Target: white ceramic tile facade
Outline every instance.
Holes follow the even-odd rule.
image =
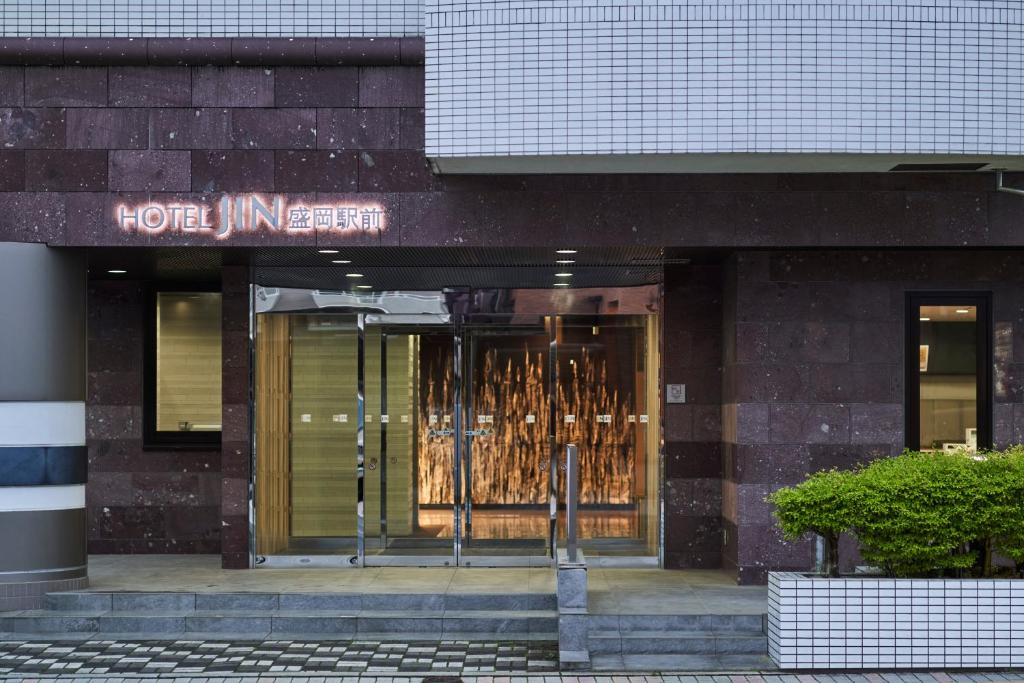
[[[372,37],[423,35],[423,0],[52,0],[0,0],[0,35],[28,37],[44,36],[61,37]]]
[[[769,573],[768,654],[783,669],[901,669],[1014,668],[1024,666],[1024,580],[887,579],[865,578],[837,579],[810,578],[798,573]]]
[[[855,153],[1020,155],[1024,150],[1024,7],[1018,0],[711,0],[426,0],[427,96],[426,143],[428,156],[605,155],[663,153]]]

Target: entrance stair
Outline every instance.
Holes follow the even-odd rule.
[[[763,623],[763,614],[589,614],[588,619],[588,637],[591,665],[594,670],[677,670],[700,671],[745,670],[772,668],[767,653],[767,638]]]
[[[543,593],[489,594],[485,593],[389,594],[321,593],[139,592],[80,592],[48,593],[45,609],[0,613],[0,637],[11,639],[118,639],[278,639],[429,641],[439,640],[514,641],[559,639],[556,595]]]

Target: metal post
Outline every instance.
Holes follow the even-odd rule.
[[[578,494],[578,453],[576,444],[567,444],[566,449],[566,520],[567,554],[569,563],[575,563],[577,559],[577,516]]]
[[[357,359],[357,402],[356,455],[357,499],[356,508],[357,512],[356,565],[362,567],[365,563],[365,503],[364,499],[365,473],[365,314],[360,313],[356,315]]]

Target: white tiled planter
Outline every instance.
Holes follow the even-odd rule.
[[[853,578],[831,579],[775,572],[769,574],[768,636],[770,657],[783,669],[863,669],[1024,667],[1024,580],[985,580]]]

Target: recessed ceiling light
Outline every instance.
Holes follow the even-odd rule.
[[[337,264],[349,264],[352,262],[349,260],[332,260],[332,263]]]
[[[360,289],[371,289],[374,287],[371,285],[357,285],[356,287]]]
[[[121,269],[111,269],[107,271],[110,274],[124,274],[128,271]]]
[[[922,321],[929,321],[931,320],[930,317],[920,317],[919,320]]]
[[[322,249],[317,251],[322,254],[337,254],[339,250],[331,249]]]
[[[557,282],[553,284],[556,287],[569,287],[571,283],[561,282]]]
[[[573,274],[569,272],[562,272],[560,273],[556,273],[555,276],[558,277],[572,277]]]
[[[360,278],[364,277],[363,274],[357,273],[346,273],[346,277],[351,278]]]
[[[575,263],[575,261],[570,259],[566,259],[564,260],[557,260],[556,263],[566,265]]]
[[[960,314],[967,314],[971,312],[969,309],[956,309],[955,313]]]
[[[576,254],[578,250],[570,249],[560,249],[555,252],[558,254]]]

